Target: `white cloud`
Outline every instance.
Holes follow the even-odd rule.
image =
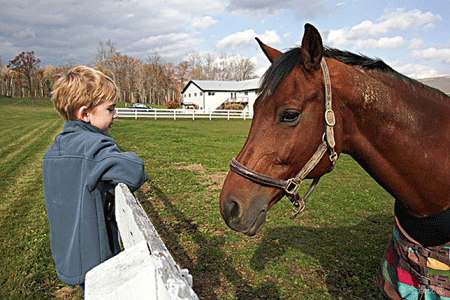
[[[405,64],[398,61],[394,61],[391,65],[395,70],[411,78],[417,79],[434,77],[448,75],[441,72],[429,66],[416,64]]]
[[[211,26],[215,24],[219,21],[214,19],[210,16],[206,16],[204,17],[197,17],[193,19],[192,24],[192,28],[197,28],[204,29]]]
[[[254,45],[255,41],[255,37],[257,37],[265,43],[270,44],[277,44],[281,43],[281,39],[275,31],[268,31],[266,30],[264,34],[256,34],[253,29],[249,29],[242,32],[238,32],[230,35],[224,38],[218,42],[216,47],[220,50],[229,49],[233,50],[245,48],[249,46]]]
[[[414,49],[418,48],[423,44],[423,40],[417,38],[413,38],[410,42],[409,46],[407,47],[410,49]]]
[[[132,44],[125,49],[128,54],[140,56],[145,56],[156,52],[164,58],[172,58],[185,55],[183,54],[193,51],[199,43],[200,43],[204,40],[194,38],[190,35],[186,33],[172,33],[165,35],[161,35],[144,38]]]
[[[30,28],[25,28],[17,33],[16,37],[20,39],[31,39],[36,38],[36,34],[34,30]]]
[[[386,20],[379,24],[387,31],[398,30],[407,30],[419,27],[423,25],[428,26],[435,21],[441,21],[442,17],[439,15],[435,15],[430,12],[422,13],[420,10],[416,9],[406,12],[404,8],[399,8],[392,12],[389,12],[380,17],[380,20]]]
[[[362,40],[358,40],[355,42],[354,49],[357,50],[365,49],[369,48],[372,49],[376,49],[393,48],[401,46],[406,43],[405,42],[402,36],[395,36],[397,37],[389,38],[381,38],[377,40],[373,39]]]
[[[442,16],[433,14],[430,12],[423,13],[419,10],[406,11],[403,9],[397,9],[394,11],[388,12],[381,16],[378,23],[374,23],[368,20],[364,21],[357,25],[336,30],[329,30],[326,34],[325,42],[329,45],[335,47],[345,45],[357,44],[361,45],[364,40],[372,39],[397,31],[407,31],[423,27],[428,27],[433,22],[442,20]]]
[[[9,60],[13,59],[13,58],[21,52],[20,48],[16,47],[13,43],[9,41],[4,41],[0,36],[0,47],[1,53],[0,60],[1,58],[3,64],[7,64]]]
[[[42,63],[55,65],[64,64],[74,60],[78,63],[90,63],[94,58],[98,42],[111,39],[122,54],[133,55],[144,54],[151,49],[157,49],[162,57],[171,57],[175,60],[180,59],[187,53],[194,50],[203,39],[196,39],[190,31],[194,29],[203,29],[216,23],[214,16],[221,13],[227,4],[222,0],[192,0],[187,2],[183,0],[157,0],[153,1],[141,0],[108,0],[102,1],[80,0],[29,0],[1,1],[2,3],[0,11],[0,41],[7,42],[17,49],[30,50],[44,49],[39,57],[42,61],[44,55],[49,59]],[[4,59],[13,59],[5,51],[6,45],[0,50]],[[182,53],[180,57],[173,57],[177,53]],[[138,56],[137,59],[146,59]]]
[[[158,47],[165,44],[169,42],[172,42],[176,40],[182,40],[188,38],[188,34],[184,33],[179,34],[171,33],[172,34],[153,36],[145,38],[144,38],[132,44],[131,47],[140,48]]]
[[[67,21],[67,20],[63,14],[44,14],[39,17],[39,20],[48,24],[62,24]]]
[[[268,31],[266,30],[264,34],[260,35],[257,35],[259,39],[265,42],[265,43],[273,45],[278,44],[279,44],[282,42],[280,37],[278,35],[275,30],[273,31]]]
[[[321,2],[324,2],[321,0],[314,1],[308,0],[299,0],[295,1],[289,0],[279,0],[275,1],[271,0],[230,0],[226,9],[237,14],[247,15],[249,14],[261,16],[267,16],[277,14],[286,11],[294,11],[297,19],[314,18],[319,15],[330,12]]]
[[[437,60],[442,62],[448,64],[450,63],[450,48],[438,49],[432,47],[424,50],[415,50],[411,52],[410,56],[418,60]]]
[[[437,26],[433,23],[428,23],[430,24],[426,24],[424,27],[424,29],[428,29],[427,30],[429,29],[433,29]]]
[[[255,66],[255,73],[258,77],[262,77],[262,76],[265,72],[270,66],[270,63],[268,59],[262,51],[259,52],[259,53],[254,56],[250,59],[251,61]]]

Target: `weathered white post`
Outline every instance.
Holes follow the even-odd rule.
[[[199,299],[192,289],[192,278],[187,269],[180,270],[176,263],[140,204],[125,184],[119,183],[115,190],[116,203],[115,203],[117,223],[125,250],[91,270],[87,273],[86,282],[85,299],[91,300],[136,300],[140,299],[171,300],[184,299],[188,300]]]

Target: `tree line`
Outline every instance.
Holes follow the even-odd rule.
[[[181,99],[181,91],[186,83],[190,80],[231,80],[240,81],[255,78],[255,66],[249,59],[239,56],[230,57],[223,55],[192,53],[188,55],[187,59],[175,64],[171,62],[165,62],[157,52],[148,55],[144,61],[120,53],[110,40],[104,42],[99,42],[94,61],[88,65],[100,71],[114,79],[120,91],[120,102],[134,102],[163,105],[169,101],[180,103]],[[0,96],[6,97],[49,98],[55,81],[75,65],[71,63],[55,67],[48,65],[42,68],[39,60],[33,51],[19,53],[14,59],[5,64],[0,60]]]

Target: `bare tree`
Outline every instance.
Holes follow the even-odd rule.
[[[34,98],[33,92],[32,79],[33,73],[35,69],[39,64],[40,60],[35,57],[34,51],[29,52],[23,52],[18,55],[12,60],[9,62],[8,67],[9,68],[25,76],[28,82],[28,86],[30,94],[30,97]]]
[[[108,75],[107,73],[112,71],[112,67],[113,67],[111,59],[116,54],[117,50],[115,45],[110,39],[105,42],[101,41],[99,43],[97,49],[97,53],[95,57],[95,63],[99,70],[107,74]]]
[[[10,79],[8,75],[8,71],[7,66],[3,65],[2,64],[0,71],[0,96],[8,96],[8,93],[10,96],[10,93],[7,92],[11,90],[7,87],[9,87]]]
[[[202,64],[203,73],[207,80],[220,80],[221,78],[220,70],[217,63],[216,62],[217,57],[214,54],[210,53],[206,53],[203,58],[203,66]]]
[[[141,61],[129,56],[125,55],[121,55],[120,52],[117,52],[110,58],[112,71],[114,75],[115,81],[118,86],[121,93],[121,100],[134,102],[135,92],[136,72],[140,69]]]
[[[228,71],[231,79],[233,80],[240,81],[255,78],[255,73],[254,75],[255,68],[254,64],[251,62],[249,58],[245,58],[240,56],[234,56],[228,60]]]
[[[228,57],[225,55],[218,56],[211,53],[207,53],[202,56],[197,51],[188,55],[188,60],[187,60],[189,67],[187,72],[189,79],[194,80],[234,80],[238,81],[251,79],[256,77],[254,73],[255,67],[250,59],[239,56]]]
[[[203,59],[199,53],[197,52],[193,52],[189,54],[188,53],[187,61],[189,66],[188,71],[188,73],[189,79],[194,80],[205,80],[206,78],[203,73],[203,69],[202,67],[203,63]]]
[[[152,54],[147,55],[148,70],[147,68],[148,74],[148,81],[150,89],[150,102],[159,105],[164,104],[163,100],[164,96],[162,89],[162,72],[161,68],[164,63],[160,55],[156,51]]]

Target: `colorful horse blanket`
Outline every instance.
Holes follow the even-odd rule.
[[[400,225],[396,216],[393,233],[393,237],[386,252],[381,266],[377,276],[377,282],[385,297],[389,299],[398,300],[402,299],[411,300],[450,300],[450,258],[449,253],[450,247],[450,243],[436,247],[424,247],[419,244],[406,233]]]

